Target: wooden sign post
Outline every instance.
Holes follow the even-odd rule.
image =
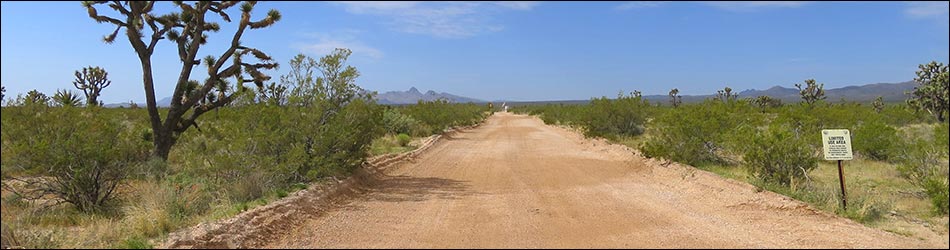
[[[825,160],[836,160],[839,172],[839,178],[842,195],[841,194],[842,205],[843,209],[847,210],[847,203],[845,187],[845,180],[843,174],[842,160],[853,160],[853,155],[851,143],[851,135],[848,129],[831,129],[827,130],[822,130],[823,150]]]

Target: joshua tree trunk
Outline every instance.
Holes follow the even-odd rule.
[[[228,104],[240,91],[244,91],[244,82],[254,82],[259,89],[270,77],[260,72],[259,69],[275,69],[278,63],[271,63],[272,59],[262,51],[241,45],[240,40],[245,30],[263,28],[270,26],[282,18],[277,10],[270,10],[265,18],[259,21],[250,21],[250,14],[256,2],[246,2],[240,5],[241,15],[237,30],[234,34],[228,47],[218,58],[210,55],[201,60],[196,60],[199,47],[205,44],[209,32],[217,32],[221,27],[216,23],[205,21],[206,13],[218,14],[225,22],[231,22],[231,18],[224,10],[239,4],[239,1],[208,2],[197,2],[193,4],[174,3],[181,11],[163,15],[152,13],[155,2],[121,1],[107,2],[83,2],[90,17],[100,23],[110,23],[116,25],[115,31],[103,39],[110,44],[116,37],[121,28],[125,28],[129,41],[140,60],[143,72],[143,82],[155,149],[153,155],[167,160],[172,146],[176,143],[178,136],[192,126],[197,127],[196,120],[200,115]],[[165,39],[172,41],[178,45],[178,54],[182,67],[173,92],[171,105],[164,120],[160,116],[154,90],[154,81],[152,73],[151,57],[158,42]],[[207,67],[208,76],[202,84],[189,79],[193,68],[204,63]],[[121,15],[118,19],[99,14],[94,5],[106,4]],[[236,78],[237,92],[232,91],[226,78]],[[258,63],[246,63],[243,58],[249,54],[262,62]],[[151,30],[151,34],[145,34],[146,27]],[[244,78],[245,74],[251,78]]]

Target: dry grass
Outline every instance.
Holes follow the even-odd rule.
[[[895,165],[889,163],[856,158],[854,161],[845,161],[843,167],[849,206],[849,211],[841,211],[839,197],[840,189],[836,162],[822,161],[816,169],[809,174],[811,188],[792,190],[786,188],[768,187],[766,188],[809,203],[820,209],[844,216],[872,227],[911,237],[922,237],[926,234],[920,233],[921,225],[944,237],[948,232],[947,217],[933,214],[929,199],[920,188],[916,187],[900,176]],[[727,178],[753,183],[747,171],[740,166],[721,166],[716,165],[699,167]]]
[[[403,146],[400,145],[399,140],[396,135],[387,134],[387,135],[374,139],[371,145],[370,153],[375,156],[394,153],[400,153],[407,152],[413,150],[417,147],[412,144],[414,143],[409,143],[409,145]],[[412,138],[412,142],[418,142],[421,137]]]
[[[119,197],[121,202],[114,210],[98,214],[82,214],[66,204],[46,209],[41,206],[16,198],[12,193],[2,192],[2,205],[3,242],[12,247],[35,248],[150,248],[169,233],[181,228],[230,217],[279,198],[278,192],[271,192],[263,197],[249,202],[235,203],[226,198],[211,200],[208,208],[200,213],[180,218],[169,212],[168,206],[175,198],[158,181],[134,181],[122,189]]]

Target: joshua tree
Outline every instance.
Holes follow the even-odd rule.
[[[872,103],[872,105],[874,109],[877,113],[881,113],[883,111],[884,107],[883,96],[878,96]]]
[[[80,96],[74,92],[63,89],[59,89],[56,93],[52,98],[53,103],[59,106],[64,107],[76,107],[81,105],[82,101]]]
[[[946,122],[948,109],[950,106],[950,83],[948,83],[948,66],[937,62],[933,61],[925,65],[923,64],[919,65],[920,70],[916,72],[917,76],[914,80],[919,84],[912,93],[914,97],[906,101],[908,104],[918,109],[924,109],[933,115],[940,122]]]
[[[726,103],[730,103],[734,101],[738,98],[738,94],[736,93],[737,94],[732,93],[732,89],[728,87],[726,87],[722,90],[717,91],[717,96],[716,98],[722,102]]]
[[[46,95],[34,89],[28,92],[25,97],[21,101],[23,105],[28,106],[36,105],[49,106],[50,98]]]
[[[782,103],[781,99],[773,98],[771,96],[767,96],[763,95],[764,96],[759,96],[752,100],[752,103],[759,107],[763,109],[768,108],[774,108],[781,107]]]
[[[804,103],[811,105],[817,102],[826,98],[824,89],[823,88],[823,84],[819,84],[813,79],[805,80],[806,87],[803,89],[800,83],[794,85],[799,89],[799,91]]]
[[[178,136],[192,126],[197,127],[196,119],[205,113],[226,105],[239,93],[245,91],[244,82],[253,82],[259,89],[270,77],[262,73],[260,69],[273,69],[279,66],[267,54],[257,49],[242,45],[240,40],[248,29],[266,28],[280,20],[281,16],[277,10],[271,9],[263,20],[251,21],[251,13],[257,2],[225,1],[197,2],[193,3],[173,2],[177,11],[163,15],[153,12],[154,1],[141,2],[135,1],[118,2],[97,1],[83,3],[90,17],[99,23],[108,23],[116,26],[115,31],[103,38],[106,43],[114,42],[121,29],[125,28],[127,38],[141,63],[147,108],[153,133],[154,155],[166,159]],[[163,119],[159,112],[155,95],[151,58],[159,42],[166,39],[177,45],[177,55],[181,63],[181,69],[175,84],[171,105]],[[208,55],[199,61],[198,50],[206,43],[209,33],[218,32],[220,25],[210,20],[211,16],[218,16],[226,22],[232,22],[227,10],[240,3],[240,17],[237,22],[237,28],[223,52],[217,56]],[[203,63],[207,69],[207,78],[189,93],[184,90],[193,82],[189,79],[193,69]],[[95,7],[103,3],[117,13],[117,18],[101,15]],[[231,88],[227,78],[235,78],[237,88]],[[261,61],[257,63],[248,62],[245,57],[249,55]]]
[[[75,87],[84,92],[88,106],[96,106],[100,105],[98,99],[103,89],[111,85],[111,81],[108,78],[108,74],[103,68],[90,66],[82,69],[82,71],[75,71],[75,79],[73,83]]]
[[[682,102],[682,97],[678,95],[679,91],[676,87],[669,92],[670,100],[671,105],[674,107],[674,108],[679,106]]]

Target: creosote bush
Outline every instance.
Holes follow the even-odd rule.
[[[125,128],[118,121],[110,119],[106,110],[94,108],[85,109],[69,107],[52,108],[39,106],[17,108],[5,108],[3,121],[4,155],[4,168],[12,168],[18,172],[29,173],[50,178],[23,178],[29,187],[22,195],[29,199],[40,199],[47,195],[55,196],[59,201],[72,204],[79,210],[85,212],[99,211],[114,197],[116,189],[127,177],[130,169],[147,159],[149,146],[147,142],[139,140],[135,132]]]
[[[431,101],[424,101],[420,100],[417,104],[401,107],[399,111],[426,125],[428,129],[425,134],[435,134],[454,126],[463,126],[474,125],[486,118],[489,114],[483,106],[471,103],[462,104],[456,103],[452,103],[443,99]]]
[[[667,110],[653,119],[650,124],[651,135],[641,146],[640,150],[649,157],[659,157],[692,165],[724,163],[731,163],[723,154],[725,150],[741,148],[746,143],[741,143],[752,129],[760,125],[761,119],[750,105],[742,100],[730,103],[709,100],[699,105],[685,105],[672,109]]]
[[[799,135],[782,125],[772,125],[767,130],[757,132],[749,142],[750,146],[745,150],[743,160],[752,177],[768,182],[780,184],[784,186],[790,186],[794,189],[796,185],[807,178],[808,172],[817,167],[819,158],[815,149],[806,141],[815,136]]]
[[[631,95],[627,96],[621,94],[615,99],[609,99],[605,97],[592,99],[584,121],[585,135],[591,137],[602,137],[614,139],[618,136],[635,136],[643,133],[649,106],[649,102],[638,96]]]
[[[871,159],[878,160],[887,161],[895,154],[898,147],[900,147],[902,138],[898,136],[896,129],[878,120],[869,121],[857,126],[853,133],[853,150]]]

